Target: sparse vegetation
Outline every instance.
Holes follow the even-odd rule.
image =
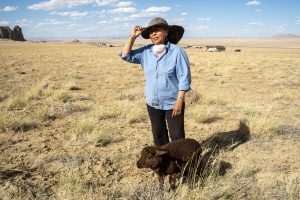
[[[223,118],[220,116],[219,116],[217,108],[214,106],[206,105],[203,105],[195,107],[194,108],[191,113],[192,113],[194,121],[198,123],[207,123],[209,124],[221,119]]]
[[[85,117],[80,120],[75,122],[74,124],[74,128],[73,132],[76,136],[87,135],[88,135],[96,128],[97,122],[92,118]]]
[[[123,62],[117,55],[121,47],[104,48],[82,42],[13,43],[9,41],[0,41],[0,58],[0,112],[0,196],[4,199],[141,199],[149,200],[154,199],[284,199],[296,200],[300,198],[299,183],[300,179],[299,140],[300,95],[298,91],[300,84],[300,76],[299,39],[270,40],[266,39],[219,39],[214,41],[208,40],[182,40],[181,44],[222,44],[228,47],[225,52],[215,53],[200,52],[196,47],[186,49],[191,64],[192,78],[192,91],[186,95],[186,137],[202,141],[208,138],[215,133],[235,130],[240,119],[246,119],[249,124],[252,139],[232,151],[222,151],[216,159],[216,170],[220,159],[232,163],[232,168],[223,176],[217,176],[212,172],[209,176],[198,181],[179,184],[176,191],[172,192],[158,190],[156,178],[152,171],[136,169],[136,157],[144,146],[152,143],[151,126],[147,115],[146,104],[143,94],[145,82],[142,70],[140,66]],[[234,53],[235,46],[239,46],[244,50],[240,53]],[[142,45],[139,40],[136,45]]]
[[[35,128],[37,126],[37,122],[29,116],[25,116],[24,114],[12,113],[3,112],[0,116],[0,130],[4,132],[9,131],[17,132],[28,131]]]
[[[20,95],[21,96],[17,95],[19,96],[15,96],[8,99],[7,100],[5,104],[3,104],[6,109],[11,111],[16,110],[20,110],[24,108],[25,108],[28,103],[28,98],[26,96]]]
[[[121,115],[121,109],[120,109],[118,104],[114,105],[109,105],[110,104],[106,105],[99,105],[95,106],[95,108],[92,113],[93,117],[94,117],[99,120],[112,119],[116,118]]]
[[[72,199],[76,196],[77,196],[81,197],[77,199],[83,199],[84,194],[86,194],[88,189],[88,187],[86,187],[82,174],[81,170],[77,171],[76,171],[73,170],[63,174],[64,175],[60,177],[59,182],[59,187],[58,187],[56,192],[58,197],[62,199]]]
[[[33,112],[35,118],[39,121],[43,122],[48,120],[52,120],[56,118],[54,108],[50,106],[46,106],[44,107],[40,107],[36,110],[34,112],[34,114]]]
[[[121,134],[123,134],[122,133],[118,127],[109,125],[103,125],[101,126],[95,130],[93,132],[91,136],[95,142],[95,145],[98,147],[104,147],[112,143],[122,141],[123,138]]]

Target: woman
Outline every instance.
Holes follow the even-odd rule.
[[[167,21],[161,18],[154,18],[149,22],[148,27],[144,28],[137,26],[134,27],[130,36],[125,45],[121,54],[122,59],[132,63],[141,64],[144,71],[146,82],[145,93],[147,105],[147,108],[151,123],[153,136],[155,145],[159,147],[169,142],[168,129],[171,141],[182,138],[185,138],[184,125],[184,111],[185,107],[184,98],[185,94],[190,88],[191,78],[189,62],[186,54],[183,49],[176,45],[183,36],[184,30],[181,26],[174,25],[172,26],[168,25]],[[140,35],[146,39],[150,39],[152,43],[138,49],[131,50],[136,38]]]

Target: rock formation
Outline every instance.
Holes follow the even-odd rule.
[[[9,26],[0,26],[0,38],[5,39],[10,39],[11,34],[11,30]]]
[[[12,31],[9,26],[0,26],[0,38],[5,39],[9,39],[17,41],[27,41],[24,38],[21,27],[17,26],[16,25]]]

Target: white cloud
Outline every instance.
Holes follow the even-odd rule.
[[[172,8],[168,7],[163,6],[165,7],[150,7],[145,10],[145,13],[164,13],[170,10]]]
[[[92,27],[88,27],[80,29],[79,28],[79,32],[86,32],[91,31],[96,29],[98,28],[94,26]]]
[[[300,24],[300,17],[297,17],[297,19],[296,23],[299,24]]]
[[[123,2],[119,2],[114,6],[121,7],[129,7],[133,5],[133,2],[129,1],[125,1]]]
[[[44,21],[37,24],[38,28],[39,26],[50,25],[62,25],[70,23],[71,22],[65,21],[60,21],[56,19],[45,19]]]
[[[252,25],[259,26],[263,26],[264,24],[260,22],[250,22],[247,24]]]
[[[187,33],[188,32],[189,32],[194,35],[195,34],[197,34],[198,37],[200,33],[201,35],[201,33],[211,31],[211,28],[207,25],[199,25],[195,26],[195,24],[188,24],[184,27]]]
[[[209,26],[205,25],[201,25],[197,28],[200,30],[208,30],[209,28]]]
[[[134,20],[133,19],[129,17],[116,17],[112,18],[112,21],[115,22],[126,22]]]
[[[16,23],[25,23],[29,22],[29,20],[25,18],[24,18],[20,20],[16,20]]]
[[[136,18],[134,19],[139,18],[146,18],[155,17],[159,14],[157,13],[139,13],[137,14],[133,14],[129,17],[132,18]]]
[[[36,4],[31,5],[27,7],[30,10],[52,10],[66,8],[71,8],[75,6],[87,5],[91,4],[95,2],[95,0],[52,0],[48,1],[44,1]]]
[[[211,18],[207,17],[205,18],[197,18],[197,20],[202,21],[211,21]]]
[[[169,25],[170,24],[183,25],[184,25],[185,21],[185,18],[183,17],[178,17],[168,20]]]
[[[119,2],[116,0],[96,0],[95,3],[97,6],[113,6],[118,4]]]
[[[90,16],[89,15],[89,12],[85,11],[87,12],[70,11],[72,12],[52,12],[49,14],[53,15],[68,16],[74,19],[80,19],[86,17]]]
[[[131,18],[145,18],[156,17],[164,13],[168,12],[171,8],[169,7],[164,6],[162,7],[150,7],[144,10],[141,10],[139,13],[133,14],[129,17]]]
[[[104,10],[99,10],[95,11],[90,12],[95,15],[98,15],[100,17],[106,17],[106,12],[108,11]]]
[[[181,15],[184,16],[188,14],[186,12],[182,12]]]
[[[278,32],[286,32],[288,25],[289,24],[282,24],[280,25],[275,27],[275,30]]]
[[[257,9],[256,12],[262,12],[262,10],[261,9]]]
[[[9,25],[11,23],[8,21],[0,21],[0,25],[5,26]]]
[[[83,26],[75,23],[71,23],[73,24],[69,24],[68,27],[71,27],[69,28],[73,29],[77,27],[79,27]]]
[[[245,29],[241,29],[241,31],[246,32],[251,32],[252,30],[248,28],[243,28]]]
[[[132,6],[133,4],[133,2],[129,1],[109,0],[50,0],[46,1],[42,1],[42,2],[30,5],[27,8],[30,10],[51,10],[67,8],[71,8],[77,6],[87,5],[106,6],[126,7]]]
[[[136,8],[132,7],[120,7],[122,8],[117,8],[112,10],[108,10],[107,13],[112,14],[121,14],[132,13],[136,12]]]
[[[25,26],[29,27],[33,26],[33,21],[31,20],[29,20],[25,18],[24,18],[20,20],[16,20],[16,24],[22,27],[26,27]]]
[[[98,24],[108,24],[108,21],[104,20],[100,21],[99,20]]]
[[[250,1],[245,4],[248,6],[257,5],[261,5],[260,1],[254,0]]]
[[[0,10],[4,12],[10,12],[15,11],[19,8],[15,6],[8,6],[10,5],[7,6]]]

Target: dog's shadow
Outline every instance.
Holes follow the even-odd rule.
[[[226,171],[232,167],[231,164],[221,159],[216,159],[221,150],[230,151],[236,148],[240,145],[250,140],[250,130],[248,126],[246,121],[240,121],[239,128],[236,130],[225,132],[221,132],[213,134],[213,135],[201,142],[200,141],[201,148],[198,153],[194,154],[194,159],[191,159],[191,165],[198,165],[197,173],[200,174],[202,178],[209,175],[213,173],[221,176],[225,175]]]
[[[250,131],[246,121],[240,121],[239,128],[236,130],[225,132],[221,132],[214,134],[200,143],[201,147],[203,148],[210,149],[214,151],[214,153],[219,153],[220,150],[232,150],[239,146],[240,145],[250,140]]]

